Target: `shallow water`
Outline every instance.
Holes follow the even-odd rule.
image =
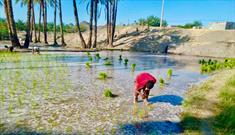
[[[0,67],[4,80],[13,79],[6,77],[9,71],[18,71],[22,73],[20,81],[28,79],[28,82],[37,81],[41,78],[42,83],[37,85],[36,91],[33,95],[29,86],[27,98],[25,98],[25,105],[13,112],[9,113],[9,106],[8,102],[15,99],[7,98],[4,104],[1,104],[1,121],[6,128],[4,132],[9,133],[12,129],[15,132],[23,131],[40,133],[61,133],[102,134],[171,134],[177,134],[181,132],[179,125],[180,122],[179,115],[182,111],[181,105],[183,100],[183,96],[189,86],[202,80],[208,76],[200,74],[200,66],[198,63],[199,57],[181,56],[152,55],[145,53],[123,52],[99,52],[102,59],[98,60],[93,57],[93,61],[90,70],[86,68],[85,64],[89,59],[86,53],[48,53],[51,54],[56,54],[56,56],[51,55],[44,59],[39,59],[34,61],[26,60],[22,60],[19,67],[15,68],[14,63],[4,63],[5,65]],[[132,104],[133,96],[134,77],[141,72],[149,72],[158,78],[161,77],[166,81],[166,85],[160,88],[158,83],[151,91],[149,102],[152,104],[150,106],[146,106],[141,102],[136,105]],[[113,99],[103,97],[103,89],[110,89],[117,97]],[[101,80],[97,79],[100,72],[106,72],[109,76],[107,80]],[[48,80],[52,80],[48,86],[50,93],[45,99],[44,88]],[[104,64],[106,56],[113,62],[113,66],[105,66]],[[173,75],[171,79],[167,79],[167,69],[173,68]],[[128,58],[129,62],[127,66],[124,65],[123,61],[119,61],[119,55],[122,55],[123,59]],[[28,107],[31,102],[31,98],[35,99],[37,105],[33,107]],[[136,68],[134,72],[131,71],[131,64],[136,63]],[[48,72],[49,77],[45,78],[44,72]],[[3,89],[9,93],[7,85]],[[92,57],[97,53],[91,53]],[[30,63],[30,67],[24,66]],[[52,62],[57,64],[51,64]]]

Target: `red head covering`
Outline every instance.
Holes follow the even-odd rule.
[[[146,72],[142,73],[141,73],[138,75],[137,76],[135,80],[135,90],[139,90],[144,88],[147,83],[147,82],[151,81],[155,84],[157,80],[156,79],[155,77],[148,73],[144,73]]]

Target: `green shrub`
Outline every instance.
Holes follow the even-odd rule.
[[[103,94],[104,94],[105,97],[113,97],[114,96],[111,90],[112,89],[105,89]]]
[[[108,77],[107,73],[103,72],[101,72],[100,74],[99,72],[99,76],[98,79],[102,80],[106,80]]]

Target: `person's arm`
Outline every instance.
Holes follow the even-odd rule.
[[[137,94],[139,94],[143,99],[144,97],[145,96],[141,93],[141,89],[139,92],[139,90],[135,90]]]

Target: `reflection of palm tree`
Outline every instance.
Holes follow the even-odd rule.
[[[20,45],[16,29],[15,24],[14,18],[12,5],[12,1],[10,0],[4,0],[3,3],[5,11],[7,22],[8,29],[9,33],[10,41],[11,39],[12,46],[20,46]]]

